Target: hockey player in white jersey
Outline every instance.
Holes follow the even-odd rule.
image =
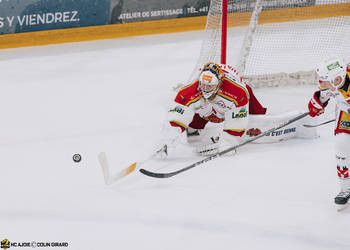
[[[335,57],[324,59],[317,67],[316,70],[316,74],[320,89],[315,92],[308,105],[310,113],[310,116],[314,117],[322,114],[330,99],[334,99],[336,103],[336,123],[334,132],[335,136],[335,146],[336,168],[339,180],[340,190],[339,194],[335,198],[335,203],[339,205],[343,205],[347,204],[350,196],[350,179],[348,170],[350,166],[350,85],[350,73],[349,66],[341,58]]]
[[[203,156],[209,156],[236,145],[250,137],[258,135],[302,113],[297,111],[275,116],[270,115],[266,115],[266,109],[260,103],[255,96],[251,88],[245,83],[232,66],[228,65],[220,65],[213,63],[208,63],[201,69],[198,77],[193,83],[182,88],[178,93],[169,111],[160,142],[157,147],[157,151],[162,155],[168,155],[170,147],[176,146],[181,135],[186,131],[187,142],[195,147],[196,153]],[[278,131],[276,131],[260,139],[259,143],[274,142],[298,136],[303,138],[303,128],[301,122],[292,124]],[[306,137],[316,137],[312,129],[307,129]]]

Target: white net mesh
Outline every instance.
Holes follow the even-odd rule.
[[[350,61],[350,0],[325,0],[321,1],[309,0],[259,0],[255,1],[247,0],[228,0],[227,58],[226,62],[239,68],[242,75],[246,78],[248,83],[254,86],[275,86],[287,84],[296,84],[313,83],[314,79],[312,71],[317,63],[326,56],[333,55],[342,56],[346,61]],[[208,16],[205,37],[202,45],[200,57],[191,78],[192,81],[199,67],[210,61],[220,63],[221,53],[221,12],[222,0],[212,0]],[[252,14],[255,7],[263,7],[260,14],[259,8],[255,8],[254,16]]]

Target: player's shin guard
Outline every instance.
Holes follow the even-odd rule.
[[[337,134],[335,137],[335,152],[337,173],[339,181],[339,184],[342,191],[350,189],[349,166],[350,168],[350,149],[349,145],[350,139],[350,134],[340,133],[342,134]]]

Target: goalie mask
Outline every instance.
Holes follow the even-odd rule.
[[[203,68],[200,74],[199,79],[199,86],[204,98],[209,99],[213,98],[219,89],[221,84],[222,78],[224,77],[224,73],[219,65],[214,63],[207,63]]]
[[[316,78],[318,83],[320,84],[321,88],[329,88],[333,91],[341,87],[345,81],[347,66],[345,62],[340,58],[334,57],[324,60],[317,66],[316,71]]]

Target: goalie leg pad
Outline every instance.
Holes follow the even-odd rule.
[[[310,124],[308,116],[285,127],[275,131],[263,137],[254,143],[273,143],[293,138],[306,138],[310,139],[318,137],[317,128],[307,128],[302,125],[305,124]],[[279,115],[250,115],[247,128],[244,137],[245,140],[258,135],[292,118],[301,113],[302,112],[294,111]]]

